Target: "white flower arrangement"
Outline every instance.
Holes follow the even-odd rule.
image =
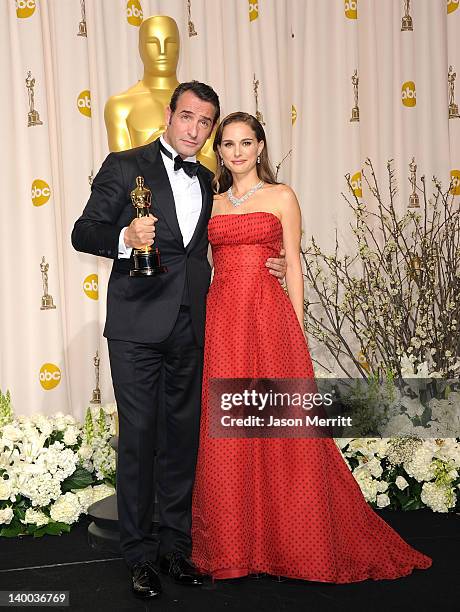
[[[115,452],[110,445],[110,439],[115,433],[115,408],[113,404],[96,408],[88,408],[84,424],[77,423],[72,416],[59,413],[51,417],[41,415],[13,417],[10,394],[0,393],[0,536],[12,537],[25,534],[40,536],[46,534],[59,534],[67,530],[86,512],[91,504],[114,493],[115,475]]]
[[[460,506],[459,492],[460,484],[460,442],[455,439],[419,439],[408,437],[384,438],[339,439],[335,440],[361,489],[365,498],[373,507],[408,510],[428,508],[436,512],[446,512],[458,510]]]

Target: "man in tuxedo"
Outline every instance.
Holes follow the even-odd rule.
[[[158,558],[160,570],[182,584],[201,585],[203,579],[188,558],[191,551],[191,506],[199,433],[206,294],[209,286],[211,270],[207,257],[207,226],[212,207],[211,172],[197,162],[195,156],[209,136],[220,115],[219,97],[209,85],[193,81],[177,87],[166,110],[166,132],[158,140],[137,148],[109,154],[93,182],[91,195],[81,217],[76,221],[72,234],[72,244],[77,250],[114,259],[107,295],[107,315],[104,333],[108,340],[111,371],[119,418],[117,493],[121,549],[130,568],[133,593],[146,599],[161,594],[161,583],[154,564]],[[130,277],[129,272],[132,267],[132,249],[151,245],[154,239],[168,272],[156,276]],[[134,211],[130,196],[139,175],[152,193],[153,216],[133,219]],[[158,439],[156,490],[160,513],[158,539],[151,532],[154,498],[154,454],[159,404],[163,407]],[[283,263],[276,259],[266,262],[276,276],[283,276]]]

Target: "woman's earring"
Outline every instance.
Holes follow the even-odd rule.
[[[260,164],[260,156],[257,156],[257,164]]]
[[[224,166],[224,162],[222,158],[221,157],[220,164],[222,166]]]

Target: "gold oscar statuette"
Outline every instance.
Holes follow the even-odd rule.
[[[350,122],[359,122],[360,120],[358,101],[358,89],[359,79],[357,70],[356,68],[351,78],[354,90],[354,105],[351,115]]]
[[[402,19],[401,31],[413,31],[413,20],[411,15],[410,14],[410,0],[404,0],[404,13],[405,13]]]
[[[412,192],[409,199],[409,208],[418,208],[420,207],[418,194],[416,192],[416,174],[417,166],[415,162],[415,158],[413,156],[411,163],[409,164],[410,174],[410,182],[412,186]]]
[[[80,36],[87,37],[87,27],[86,23],[85,4],[85,0],[80,0],[81,10],[81,20],[79,23],[79,27],[78,31],[77,36]]]
[[[353,94],[355,98],[355,104],[351,110],[351,114],[350,121],[352,123],[355,121],[359,121],[359,117],[358,94],[358,87],[359,81],[358,72],[359,71],[355,70],[351,78],[351,82],[353,83]]]
[[[134,268],[130,270],[130,276],[135,277],[152,276],[167,272],[167,268],[161,264],[160,253],[158,248],[152,245],[139,249],[133,249]],[[132,203],[135,208],[137,218],[147,217],[150,213],[152,194],[150,190],[144,183],[144,179],[142,176],[136,177],[136,188],[130,192]]]
[[[53,298],[48,292],[48,276],[49,264],[45,262],[45,258],[43,255],[40,265],[41,272],[42,276],[43,290],[43,294],[41,300],[41,310],[55,309],[56,307],[53,302]]]
[[[39,125],[42,125],[43,123],[40,119],[39,113],[34,107],[34,94],[35,78],[32,77],[30,69],[26,77],[25,81],[28,95],[29,108],[28,117],[28,127]]]
[[[260,80],[256,79],[256,76],[254,72],[253,81],[253,87],[255,99],[256,110],[255,115],[257,119],[261,125],[265,125],[264,119],[262,114],[259,109],[258,96],[259,81]]]
[[[104,115],[110,151],[121,151],[147,144],[157,139],[166,129],[165,110],[169,103],[173,92],[179,84],[177,77],[177,68],[179,59],[180,39],[177,23],[171,17],[164,15],[155,15],[144,20],[139,29],[139,53],[144,69],[142,78],[125,91],[110,97],[105,106]],[[216,158],[213,149],[213,135],[212,133],[198,154],[197,159],[214,173],[216,169]]]
[[[449,119],[460,118],[458,104],[455,103],[455,85],[456,73],[451,65],[449,66],[448,76],[449,92]]]
[[[101,392],[99,386],[99,372],[100,358],[97,350],[93,360],[95,371],[95,383],[96,381],[95,388],[92,392],[92,398],[90,401],[91,404],[101,404]]]
[[[197,35],[194,25],[191,18],[191,0],[187,0],[188,18],[188,31],[189,37],[192,37]]]

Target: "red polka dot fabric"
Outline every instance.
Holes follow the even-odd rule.
[[[269,257],[278,256],[282,238],[282,226],[272,213],[257,212],[248,214],[218,215],[211,219],[208,230],[213,252],[215,275],[208,294],[200,443],[193,500],[192,559],[199,569],[217,579],[241,577],[252,573],[262,573],[314,581],[346,583],[371,579],[394,579],[408,574],[415,568],[429,568],[431,560],[408,545],[368,505],[333,440],[329,439],[270,438],[218,439],[209,437],[208,384],[209,378],[313,378],[313,369],[307,345],[291,304],[276,278],[269,274],[264,262]]]

